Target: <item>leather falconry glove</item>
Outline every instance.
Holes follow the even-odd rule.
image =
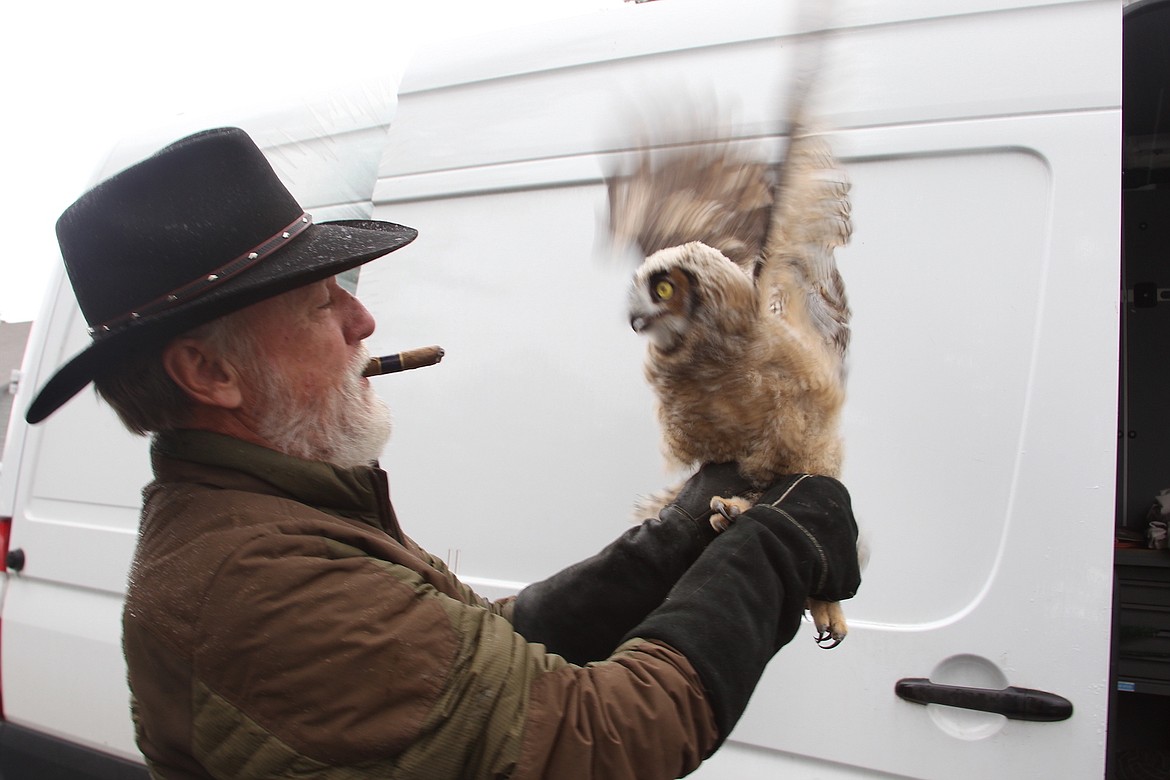
[[[680,576],[691,566],[716,535],[709,522],[711,498],[718,495],[737,495],[749,489],[751,484],[739,474],[735,463],[706,465],[687,481],[673,503],[660,510],[659,516],[633,527],[597,554],[521,591],[514,602],[512,619],[514,629],[531,642],[539,643],[573,663],[580,665],[609,657],[624,635],[660,605]]]
[[[830,477],[799,475],[782,478],[767,490],[758,504],[737,517],[730,527],[709,545],[669,593],[668,598],[627,635],[626,640],[637,638],[659,641],[681,652],[694,666],[704,684],[723,741],[740,718],[769,660],[797,632],[808,596],[831,602],[852,598],[861,582],[856,548],[857,528],[847,491],[841,483]]]

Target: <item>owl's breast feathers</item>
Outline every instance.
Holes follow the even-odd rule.
[[[649,348],[644,372],[658,399],[658,414],[666,453],[679,465],[694,465],[709,462],[738,461],[747,476],[765,481],[781,473],[807,472],[834,475],[840,471],[841,449],[836,424],[845,394],[834,373],[823,373],[823,380],[810,387],[810,373],[802,366],[808,357],[767,350],[770,340],[753,331],[728,339],[694,342],[666,356]],[[755,330],[766,330],[769,323],[761,322]]]

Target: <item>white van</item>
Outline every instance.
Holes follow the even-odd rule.
[[[1170,555],[1116,545],[1146,531],[1147,511],[1170,480],[1170,414],[1165,410],[1166,248],[1170,240],[1170,164],[1164,151],[1170,1],[1128,6],[1123,109],[1123,7],[1116,1],[1046,2],[1015,0],[843,1],[832,21],[819,111],[853,180],[854,240],[838,257],[854,312],[844,478],[874,546],[862,593],[848,605],[850,639],[830,653],[816,647],[811,626],[774,660],[729,742],[693,776],[704,778],[1102,778],[1109,761],[1119,777],[1165,749],[1170,728]],[[780,154],[786,90],[812,35],[793,3],[661,0],[466,41],[419,55],[398,90],[368,86],[274,116],[227,118],[253,132],[297,197],[319,219],[374,215],[420,229],[412,247],[361,268],[357,293],[380,321],[370,347],[378,354],[437,342],[448,354],[440,366],[374,380],[396,414],[396,432],[384,456],[398,513],[411,534],[487,597],[500,597],[590,554],[627,528],[634,496],[664,485],[651,397],[641,377],[642,342],[623,317],[630,267],[605,260],[603,175],[632,141],[630,111],[650,117],[680,91],[717,96],[743,140]],[[0,644],[0,770],[8,780],[24,777],[137,777],[144,773],[133,741],[120,640],[120,611],[147,465],[147,443],[122,431],[110,411],[84,392],[42,425],[28,428],[21,417],[35,389],[88,338],[67,282],[60,279],[34,326],[0,476],[0,512],[10,533]],[[101,173],[104,177],[195,127],[128,140]],[[446,509],[453,496],[476,496],[478,521]]]

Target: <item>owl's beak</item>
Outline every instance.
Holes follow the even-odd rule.
[[[649,324],[649,318],[639,315],[635,315],[630,317],[630,324],[633,330],[638,333],[642,333]]]

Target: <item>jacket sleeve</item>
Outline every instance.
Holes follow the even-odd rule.
[[[608,660],[583,667],[569,666],[538,676],[532,683],[519,763],[514,778],[675,778],[693,772],[719,741],[716,725],[699,676],[686,658],[667,645],[637,639],[620,647]]]
[[[288,536],[242,544],[218,572],[206,602],[194,667],[194,754],[213,776],[240,778],[312,774],[323,777],[483,778],[670,778],[692,770],[717,741],[713,715],[697,674],[685,658],[660,641],[633,640],[604,661],[580,668],[525,641],[500,614],[435,589],[432,574],[340,544],[321,545],[311,537]]]
[[[426,550],[407,537],[407,549],[414,551],[433,571],[445,581],[445,586],[439,590],[467,605],[482,607],[512,622],[515,596],[510,596],[494,601],[484,598],[460,580],[444,561]]]

